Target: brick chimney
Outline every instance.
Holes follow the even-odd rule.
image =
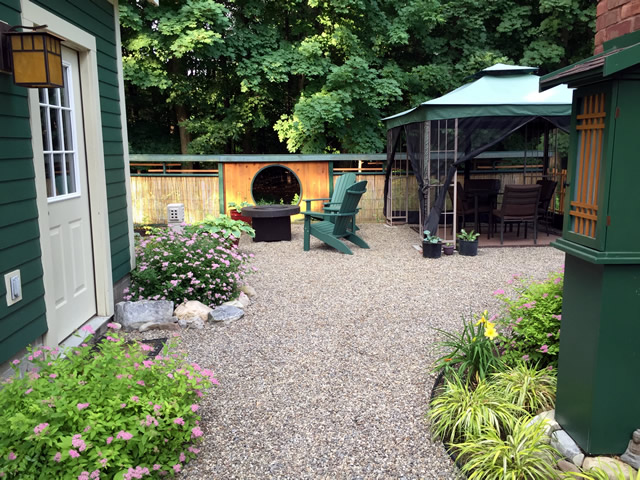
[[[603,43],[626,34],[640,29],[640,0],[599,0],[597,7],[595,46],[594,54],[603,52]]]

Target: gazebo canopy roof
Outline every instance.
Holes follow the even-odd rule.
[[[571,116],[572,90],[565,85],[559,85],[543,92],[539,92],[539,77],[531,73],[538,69],[531,67],[496,64],[473,75],[478,79],[440,97],[423,103],[418,107],[383,119],[387,129],[411,123],[458,118],[520,116]]]

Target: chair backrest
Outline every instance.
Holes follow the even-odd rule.
[[[499,193],[501,185],[500,179],[470,179],[465,181],[465,185],[464,186],[467,192],[475,192],[477,191],[482,192],[495,193]]]
[[[363,194],[366,192],[367,181],[360,181],[348,188],[343,199],[338,213],[351,213],[355,214],[357,211],[357,207]],[[343,235],[347,230],[353,226],[352,221],[352,217],[346,216],[338,216],[335,221],[333,232],[334,235]]]
[[[554,192],[557,185],[556,181],[542,179],[537,181],[537,184],[541,185],[541,189],[539,206],[540,210],[546,212],[548,209]]]
[[[457,181],[456,188],[457,192],[456,201],[456,212],[460,215],[464,215],[473,209],[473,199],[470,200],[465,198],[465,191],[461,183]],[[448,187],[448,192],[453,204],[454,194],[454,186],[452,185]]]
[[[541,185],[538,184],[534,185],[506,185],[505,187],[501,211],[502,215],[523,218],[527,217],[531,218],[535,218],[537,214],[541,190]]]
[[[331,203],[338,204],[342,202],[348,188],[352,186],[356,181],[356,173],[351,172],[340,175],[336,181],[331,199]]]

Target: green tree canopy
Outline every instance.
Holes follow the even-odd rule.
[[[538,66],[543,74],[592,54],[596,4],[590,0],[364,0],[278,0],[271,3],[257,0],[162,0],[157,8],[139,0],[127,0],[120,5],[123,46],[123,58],[131,133],[132,151],[156,152],[169,150],[198,153],[363,152],[383,152],[386,138],[380,119],[443,94],[464,83],[467,76],[497,62]]]

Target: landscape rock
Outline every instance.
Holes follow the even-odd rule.
[[[578,467],[574,464],[566,460],[562,459],[557,462],[558,469],[562,471],[562,472],[569,473],[580,473],[580,468]]]
[[[143,332],[150,330],[158,330],[179,331],[180,327],[177,323],[171,322],[159,323],[149,322],[139,326],[138,331]]]
[[[251,303],[251,299],[243,292],[241,292],[237,300],[242,304],[244,308],[248,307]]]
[[[194,328],[200,330],[204,328],[205,322],[198,316],[188,318],[180,319],[178,321],[178,325],[183,328]]]
[[[191,300],[177,306],[175,310],[174,314],[179,320],[186,319],[190,319],[194,317],[201,318],[202,322],[206,322],[208,317],[209,312],[213,310],[213,309],[199,301]]]
[[[610,480],[616,480],[623,478],[626,480],[635,479],[637,475],[637,471],[629,465],[614,458],[601,456],[599,457],[586,457],[582,466],[584,471],[588,471],[597,468],[602,469],[608,476]],[[623,473],[623,477],[619,476]]]
[[[555,419],[555,410],[551,410],[542,412],[534,417],[526,426],[530,426],[540,422],[545,422],[545,436],[547,437],[547,441],[544,443],[549,443],[551,434],[556,431],[561,429],[561,427]]]
[[[640,469],[640,429],[636,429],[634,432],[630,441],[627,449],[621,457],[622,461],[630,465],[636,469]]]
[[[563,430],[559,430],[552,432],[550,445],[555,448],[561,455],[579,467],[581,467],[584,459],[584,455],[580,448],[572,438]]]
[[[234,306],[228,305],[224,305],[214,308],[209,314],[209,321],[218,323],[220,322],[229,323],[238,319],[242,318],[244,311],[240,308]]]
[[[173,316],[174,305],[172,301],[164,300],[152,301],[154,300],[143,300],[141,301],[131,301],[119,302],[115,307],[115,321],[122,325],[123,329],[129,331],[139,329],[143,324],[150,323],[158,324],[165,323],[170,323],[174,321]]]
[[[244,309],[245,307],[243,303],[238,300],[232,300],[230,301],[225,302],[221,305],[226,306],[230,306],[235,307],[240,309]]]
[[[255,289],[249,285],[244,284],[241,288],[240,287],[241,292],[245,293],[250,299],[255,299],[253,298],[257,297],[257,293]]]

